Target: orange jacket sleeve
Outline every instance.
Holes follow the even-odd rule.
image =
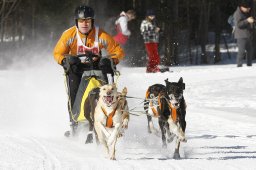
[[[70,50],[68,45],[67,44],[67,39],[66,39],[67,37],[65,36],[65,32],[64,32],[59,40],[56,45],[54,49],[53,56],[54,54],[54,59],[56,60],[58,64],[62,64],[61,63],[64,58],[64,54],[68,54]]]

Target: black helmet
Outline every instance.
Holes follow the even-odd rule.
[[[78,6],[75,10],[75,20],[80,19],[84,19],[89,18],[94,19],[94,10],[92,8],[85,5],[82,5]]]

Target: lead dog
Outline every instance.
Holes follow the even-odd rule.
[[[152,121],[152,117],[157,117],[162,136],[163,147],[166,148],[167,146],[166,139],[168,143],[171,142],[175,136],[177,137],[175,150],[174,155],[175,160],[180,158],[179,149],[181,141],[186,142],[185,135],[186,123],[185,119],[186,111],[186,105],[185,100],[183,95],[183,91],[185,88],[182,77],[181,77],[178,82],[169,82],[167,78],[165,81],[166,85],[158,84],[153,85],[149,87],[146,93],[146,97],[144,105],[145,112],[147,113],[148,125],[148,129],[149,133],[156,131],[153,125]]]
[[[94,114],[94,120],[95,118],[94,124],[95,130],[99,141],[104,147],[107,154],[110,159],[115,160],[115,148],[117,140],[117,138],[121,135],[122,131],[123,128],[127,128],[128,127],[129,115],[127,102],[125,97],[127,93],[127,89],[125,87],[122,92],[123,93],[118,93],[117,90],[115,83],[111,85],[105,85],[101,87],[100,86],[99,98]]]

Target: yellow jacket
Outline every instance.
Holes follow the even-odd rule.
[[[53,53],[54,57],[58,64],[61,64],[65,54],[77,55],[77,37],[76,35],[77,31],[76,26],[74,26],[68,29],[69,30],[64,31],[61,37],[57,43],[54,49]],[[116,43],[112,37],[101,29],[99,29],[99,36],[98,34],[99,40],[99,51],[103,48],[105,48],[110,55],[115,54],[112,58],[115,58],[119,60],[124,58],[124,52],[120,46]],[[95,29],[93,28],[87,36],[82,34],[79,31],[79,34],[82,39],[86,37],[86,44],[84,44],[88,47],[93,47],[95,39]]]

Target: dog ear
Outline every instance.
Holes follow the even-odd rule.
[[[168,78],[165,80],[164,80],[166,84],[167,87],[168,82],[169,84]]]
[[[181,76],[178,82],[180,84],[181,84],[182,89],[185,90],[185,83],[183,83],[183,78]]]
[[[179,83],[183,83],[183,78],[181,76],[178,82]]]

